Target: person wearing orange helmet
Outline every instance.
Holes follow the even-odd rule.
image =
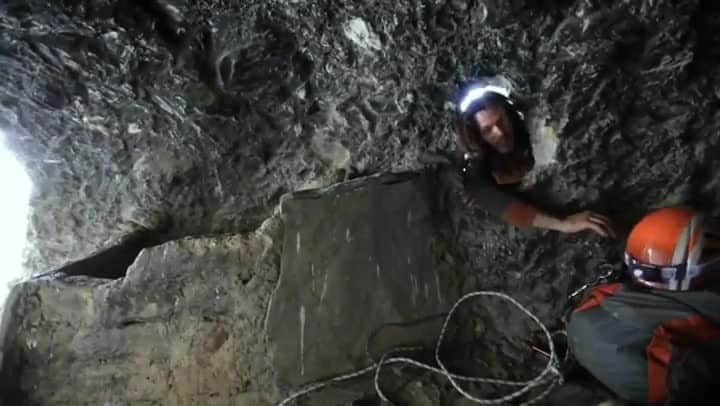
[[[621,398],[632,403],[655,405],[720,404],[720,393],[714,385],[720,380],[720,274],[720,235],[717,228],[703,217],[701,213],[688,207],[669,207],[651,212],[635,225],[627,240],[625,255],[625,281],[597,286],[572,314],[567,327],[568,345],[578,363]]]
[[[604,237],[614,237],[615,233],[608,218],[597,213],[586,211],[565,217],[556,217],[542,210],[535,205],[517,197],[513,191],[534,165],[529,135],[521,113],[515,107],[507,88],[490,84],[486,81],[473,81],[462,85],[457,95],[456,108],[457,144],[463,155],[462,176],[466,194],[473,205],[479,205],[511,224],[521,227],[536,227],[568,233],[590,230]]]

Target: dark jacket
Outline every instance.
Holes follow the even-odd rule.
[[[720,295],[712,291],[667,292],[639,289],[627,284],[616,283],[597,286],[586,301],[574,311],[567,328],[569,346],[576,360],[600,381],[622,398],[635,404],[645,405],[720,404],[720,394],[716,387],[720,369]]]
[[[502,218],[508,223],[522,227],[530,226],[538,212],[536,207],[515,197],[514,190],[534,164],[528,131],[519,113],[510,106],[505,105],[512,123],[516,146],[515,150],[512,154],[502,155],[487,146],[479,145],[480,151],[470,152],[471,138],[476,137],[474,133],[474,126],[469,121],[470,117],[460,117],[458,125],[458,143],[464,155],[461,173],[465,190],[472,205],[486,209],[492,214]]]

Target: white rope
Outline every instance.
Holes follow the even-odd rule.
[[[428,365],[406,357],[388,357],[394,353],[410,350],[414,348],[401,348],[388,351],[381,357],[380,361],[362,369],[310,385],[284,399],[278,406],[284,406],[297,399],[308,394],[322,389],[332,384],[350,380],[374,371],[374,387],[379,397],[387,403],[388,400],[381,389],[379,383],[380,371],[383,366],[393,364],[406,364],[437,373],[445,376],[457,391],[472,402],[485,405],[497,405],[509,402],[525,394],[535,388],[547,385],[544,391],[521,405],[531,405],[548,395],[556,385],[562,384],[563,378],[558,368],[559,364],[551,334],[544,324],[533,314],[513,298],[505,294],[491,291],[479,291],[466,294],[455,303],[446,317],[435,348],[435,359],[440,368]],[[440,357],[440,350],[450,321],[457,308],[465,301],[478,296],[489,296],[502,298],[510,302],[518,308],[541,328],[548,342],[549,355],[547,364],[541,373],[531,380],[525,381],[516,381],[479,377],[471,377],[454,374],[447,370]],[[461,388],[457,381],[485,383],[508,386],[520,387],[521,388],[507,395],[495,398],[487,399],[475,397]]]

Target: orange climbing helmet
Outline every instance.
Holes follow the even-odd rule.
[[[631,279],[640,286],[675,291],[683,291],[699,288],[714,280],[720,280],[720,235],[715,227],[704,219],[701,213],[689,207],[671,207],[657,210],[645,216],[632,230],[628,239],[625,252],[625,262]]]

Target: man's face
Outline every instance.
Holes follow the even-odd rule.
[[[480,136],[485,142],[499,152],[504,154],[512,152],[514,148],[514,136],[511,123],[506,110],[501,106],[491,104],[484,109],[477,112],[474,117]]]

